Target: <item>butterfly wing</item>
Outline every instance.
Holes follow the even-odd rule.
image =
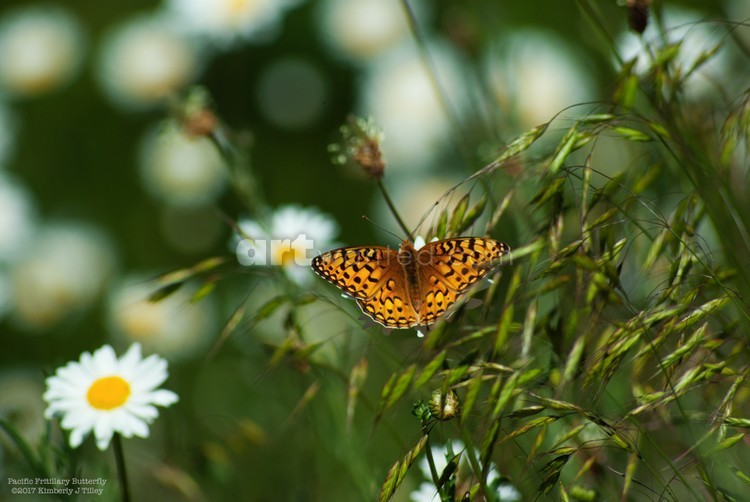
[[[386,247],[375,246],[371,247],[345,247],[326,252],[314,258],[311,263],[312,269],[319,275],[339,288],[347,294],[358,299],[369,299],[382,286],[381,281],[392,272],[392,265],[398,265],[397,252]]]
[[[383,281],[383,285],[368,299],[358,299],[357,302],[363,312],[376,322],[388,328],[407,328],[419,324],[413,307],[407,302],[405,277],[403,273],[395,273]]]
[[[363,312],[381,325],[392,328],[406,328],[417,324],[416,311],[407,303],[405,278],[402,267],[398,262],[398,252],[384,247],[374,246],[372,247],[346,247],[323,253],[312,260],[311,266],[316,273],[339,288],[347,294],[355,298]]]
[[[424,296],[422,300],[419,315],[420,324],[431,324],[441,317],[458,299],[468,289],[489,273],[498,263],[499,258],[509,252],[510,248],[505,244],[488,238],[467,237],[442,240],[426,244],[418,252],[421,287]]]

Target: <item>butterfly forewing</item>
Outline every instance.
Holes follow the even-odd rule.
[[[384,247],[374,246],[372,247],[350,247],[337,249],[321,254],[313,259],[311,265],[315,272],[351,296],[360,299],[370,299],[382,284],[379,283],[394,271],[392,265],[398,265],[397,258],[397,251]]]
[[[508,253],[510,249],[506,244],[491,239],[471,237],[442,240],[430,243],[420,249],[418,258],[426,281],[432,288],[436,278],[449,289],[460,294],[481,279],[498,264],[500,257]]]

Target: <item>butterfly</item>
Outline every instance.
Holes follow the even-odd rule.
[[[430,242],[417,250],[409,239],[404,240],[398,250],[380,246],[364,247],[345,247],[323,253],[312,259],[311,266],[316,273],[355,299],[363,312],[377,323],[389,328],[406,328],[433,324],[473,285],[487,275],[510,250],[509,245],[487,238],[463,237]]]

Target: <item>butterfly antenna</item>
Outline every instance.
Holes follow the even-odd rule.
[[[400,241],[401,240],[403,240],[403,237],[395,233],[380,225],[365,215],[362,215],[362,219],[370,223],[386,233],[387,233],[393,236]],[[411,236],[408,237],[411,238]]]

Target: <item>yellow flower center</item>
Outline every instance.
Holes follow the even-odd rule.
[[[294,265],[298,257],[302,261],[305,257],[304,249],[298,249],[293,246],[287,245],[280,245],[276,251],[276,259],[273,264],[275,264],[283,266]]]
[[[119,376],[110,376],[98,379],[92,384],[87,393],[87,399],[90,405],[95,408],[101,410],[110,410],[122,406],[127,400],[131,393],[129,383]]]

